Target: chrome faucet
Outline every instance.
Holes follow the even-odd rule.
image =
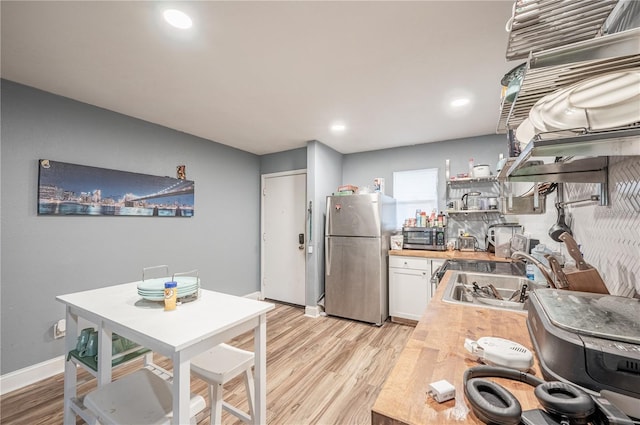
[[[553,276],[553,272],[541,262],[532,256],[524,252],[520,251],[516,251],[512,253],[511,258],[517,260],[525,259],[535,265],[541,272],[545,278],[548,284],[555,288],[555,282]]]

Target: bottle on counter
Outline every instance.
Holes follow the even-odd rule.
[[[526,266],[526,278],[532,281],[536,280],[535,279],[535,267],[533,264],[529,263],[527,263]]]
[[[440,227],[444,227],[444,215],[442,211],[441,210],[437,217],[437,226]]]
[[[430,227],[436,227],[437,223],[437,216],[436,209],[433,209],[429,218]]]
[[[471,178],[473,177],[474,161],[474,159],[472,158],[470,158],[468,164],[468,177]]]
[[[170,311],[176,309],[177,299],[177,282],[173,281],[169,282],[165,282],[164,295],[165,311]]]

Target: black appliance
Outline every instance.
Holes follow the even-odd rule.
[[[538,289],[530,293],[529,300],[527,325],[543,374],[547,380],[564,380],[594,392],[608,390],[640,399],[640,299],[601,294],[552,289]]]
[[[446,228],[444,227],[403,227],[403,249],[414,249],[429,250],[442,251],[446,250],[445,240]]]

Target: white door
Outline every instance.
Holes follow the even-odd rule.
[[[276,300],[299,305],[305,305],[305,289],[306,233],[305,229],[306,217],[306,172],[294,172],[263,175],[262,188],[262,292],[265,298]]]

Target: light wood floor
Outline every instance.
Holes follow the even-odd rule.
[[[387,322],[380,328],[363,323],[331,317],[310,318],[305,316],[302,308],[276,303],[276,308],[267,314],[267,422],[274,425],[287,424],[297,425],[316,424],[370,424],[371,408],[386,378],[414,328]],[[0,403],[0,423],[4,425],[18,425],[61,424],[63,405],[63,373],[2,396]],[[244,409],[247,407],[243,382],[238,378],[225,386],[225,400]],[[83,370],[78,376],[79,387],[78,394],[82,395],[95,388],[96,380]],[[251,331],[230,342],[241,348],[253,350],[253,335]],[[135,361],[114,370],[114,379],[140,366],[141,362]],[[193,377],[191,390],[207,397],[206,383]],[[166,358],[156,355],[154,361],[169,370],[172,365]],[[236,418],[223,412],[223,424],[242,424]],[[198,416],[198,425],[208,424],[208,409]],[[78,417],[78,424],[84,423]]]

